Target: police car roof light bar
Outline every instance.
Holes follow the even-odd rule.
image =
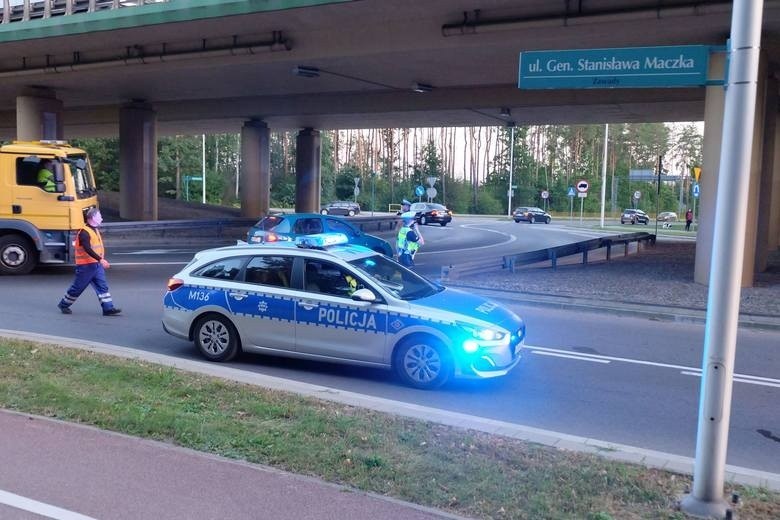
[[[317,234],[313,234],[296,237],[295,243],[299,248],[323,249],[329,246],[347,244],[349,241],[348,237],[342,233],[321,233]]]

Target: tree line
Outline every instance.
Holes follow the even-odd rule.
[[[389,205],[406,198],[414,201],[416,186],[428,187],[427,178],[435,177],[436,199],[457,213],[488,214],[507,214],[510,160],[512,164],[513,206],[532,205],[567,213],[570,207],[569,188],[582,178],[590,183],[589,195],[583,202],[584,212],[597,212],[600,208],[604,135],[605,125],[539,125],[514,128],[514,153],[510,153],[510,127],[490,127],[341,130],[321,131],[321,201],[357,200],[364,210],[386,211]],[[638,207],[654,213],[657,199],[659,209],[681,212],[691,204],[692,168],[702,162],[702,137],[698,124],[610,124],[607,157],[607,212],[615,212],[625,207]],[[158,192],[160,196],[201,201],[201,181],[191,179],[201,175],[204,146],[204,137],[179,135],[158,139]],[[237,134],[205,135],[206,193],[207,203],[238,206],[240,140]],[[271,206],[286,209],[294,206],[296,131],[271,132]],[[119,190],[119,151],[118,138],[78,139],[73,143],[89,152],[99,189]],[[629,170],[656,170],[659,156],[665,174],[671,175],[659,186],[654,182],[630,180]],[[355,178],[359,178],[360,193],[354,197]],[[639,190],[640,200],[632,197]],[[543,190],[550,196],[542,200]]]

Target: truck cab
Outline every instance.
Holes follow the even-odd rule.
[[[33,142],[14,142],[0,147],[0,274],[27,274],[38,264],[71,264],[74,260],[73,244],[77,233],[85,224],[86,210],[97,206],[97,191],[86,151],[69,146],[65,141],[38,141]]]

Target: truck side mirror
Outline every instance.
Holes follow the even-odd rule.
[[[62,163],[57,162],[53,162],[52,164],[54,179],[55,183],[64,183],[65,178],[64,173],[64,169]]]

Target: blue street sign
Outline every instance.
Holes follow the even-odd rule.
[[[571,198],[575,197],[575,188],[570,186],[568,189],[567,196]]]
[[[699,185],[698,183],[694,183],[692,191],[693,195],[694,198],[698,198],[700,194],[700,190]]]
[[[707,72],[710,47],[699,45],[673,46],[545,51],[521,52],[519,58],[518,89],[591,88],[664,87],[704,86],[707,81]]]
[[[415,189],[415,195],[419,197],[423,196],[425,193],[425,189],[422,185],[418,185]]]

